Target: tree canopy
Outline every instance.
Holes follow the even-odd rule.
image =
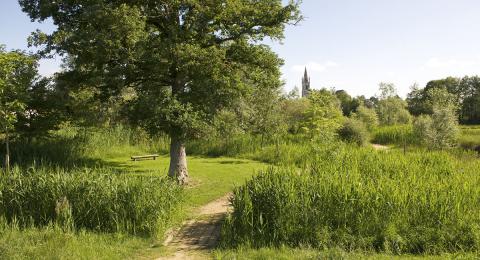
[[[9,138],[11,132],[15,132],[15,127],[20,117],[24,117],[27,113],[28,91],[35,81],[37,74],[37,62],[36,58],[19,51],[15,51],[7,52],[2,45],[0,48],[0,132],[5,134],[6,150],[5,166],[8,171],[9,167]]]
[[[108,0],[75,1],[71,0],[48,1],[36,0],[19,0],[23,10],[36,22],[51,18],[57,28],[52,34],[35,31],[30,39],[31,44],[41,47],[40,53],[45,56],[56,53],[64,56],[69,63],[61,79],[74,83],[74,88],[97,88],[96,98],[106,100],[113,96],[117,96],[126,88],[132,88],[134,92],[129,111],[132,119],[153,133],[162,132],[169,134],[172,140],[169,176],[176,176],[181,183],[189,177],[185,161],[179,158],[185,155],[184,142],[199,135],[202,124],[210,122],[219,110],[232,104],[236,98],[250,94],[254,87],[269,88],[278,86],[279,67],[282,62],[262,41],[266,38],[282,40],[285,25],[298,22],[301,18],[297,2],[291,1],[284,5],[281,0],[121,0],[116,1]]]

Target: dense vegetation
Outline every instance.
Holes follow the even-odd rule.
[[[164,178],[152,176],[125,176],[107,169],[79,169],[68,171],[58,169],[44,168],[36,169],[32,167],[26,170],[15,168],[10,175],[3,177],[0,182],[0,208],[1,216],[9,223],[14,223],[20,227],[26,227],[35,226],[40,227],[55,223],[61,227],[73,230],[85,229],[106,232],[117,232],[157,236],[168,227],[170,219],[177,209],[182,199],[182,191],[180,187],[172,184],[170,180]]]
[[[309,167],[301,169],[271,169],[259,175],[243,186],[236,189],[232,202],[235,210],[227,220],[224,230],[224,244],[231,246],[248,245],[256,247],[285,245],[296,246],[310,246],[323,249],[338,247],[348,251],[353,250],[379,251],[393,253],[436,254],[444,252],[477,251],[480,245],[479,236],[477,207],[479,195],[478,160],[465,163],[472,155],[464,154],[460,158],[444,152],[416,152],[405,155],[397,152],[374,153],[369,149],[343,147],[314,154],[315,162]]]

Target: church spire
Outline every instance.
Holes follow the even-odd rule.
[[[307,97],[310,91],[310,79],[308,75],[307,69],[305,66],[305,70],[304,75],[302,79],[302,97]]]

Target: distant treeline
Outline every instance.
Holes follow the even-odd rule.
[[[408,95],[406,99],[408,106],[408,110],[412,116],[426,115],[430,115],[434,112],[432,104],[434,99],[441,95],[444,103],[454,105],[457,111],[459,122],[462,124],[480,124],[480,76],[467,76],[462,78],[449,77],[442,79],[429,81],[424,88],[420,88],[416,83],[411,87],[411,91]],[[374,97],[366,98],[365,96],[351,97],[345,90],[338,90],[336,93],[337,98],[341,101],[343,113],[347,116],[356,111],[362,103],[369,108],[373,108],[378,105],[379,97]]]

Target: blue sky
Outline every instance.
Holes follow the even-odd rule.
[[[480,24],[480,1],[475,0],[317,0],[303,0],[302,11],[306,18],[299,26],[287,28],[283,44],[273,43],[272,47],[286,62],[282,69],[286,90],[290,90],[296,85],[300,87],[301,78],[305,65],[310,72],[313,88],[327,87],[346,90],[353,95],[375,95],[379,82],[390,82],[396,85],[401,95],[405,96],[412,84],[416,82],[423,87],[429,80],[451,76],[480,75],[480,35],[478,31]],[[8,48],[26,48],[26,39],[30,32],[38,28],[49,32],[53,29],[53,25],[31,23],[28,17],[22,13],[16,0],[0,0],[0,43],[6,44]],[[48,75],[59,69],[59,61],[43,61],[40,70],[42,74]]]

